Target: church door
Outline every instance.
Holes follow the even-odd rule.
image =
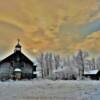
[[[20,80],[22,78],[22,74],[21,69],[17,68],[14,70],[14,77],[16,80]]]
[[[21,78],[21,72],[15,72],[15,78],[16,80],[20,80]]]

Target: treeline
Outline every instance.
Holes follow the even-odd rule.
[[[85,52],[81,50],[80,49],[77,53],[71,56],[66,57],[62,57],[58,54],[52,53],[41,53],[37,58],[37,62],[38,66],[37,71],[39,71],[40,75],[42,78],[55,79],[62,79],[67,80],[71,79],[69,80],[83,79],[84,77],[83,78],[84,71],[89,70],[96,69],[100,69],[99,67],[100,65],[100,57],[99,57],[95,59],[96,58],[91,58],[88,53],[89,52]]]

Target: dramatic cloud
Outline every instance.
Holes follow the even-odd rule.
[[[83,48],[81,49],[86,49],[92,52],[99,52],[99,50],[95,45],[91,46],[92,44],[89,45],[89,40],[87,38],[92,35],[95,37],[95,35],[99,33],[100,27],[100,4],[99,0],[0,0],[0,48],[4,49],[4,54],[10,50],[15,43],[17,38],[20,38],[24,47],[29,53],[34,55],[40,53],[40,52],[51,51],[60,53],[65,55],[73,53],[77,50]],[[98,41],[94,41],[99,43],[99,39]],[[5,42],[9,40],[9,43]],[[93,33],[97,32],[96,33],[96,34]],[[91,42],[93,41],[92,39]]]

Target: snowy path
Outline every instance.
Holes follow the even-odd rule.
[[[42,80],[34,80],[32,81],[26,81],[10,82],[0,82],[0,100],[100,100],[100,81],[58,81]]]

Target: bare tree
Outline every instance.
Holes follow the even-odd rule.
[[[77,54],[75,59],[76,61],[79,72],[79,75],[82,80],[84,75],[85,61],[84,63],[85,58],[89,55],[88,54],[87,52],[83,52],[82,50],[79,50]]]
[[[57,69],[60,65],[60,56],[59,55],[55,55],[54,57],[55,63],[55,68]]]
[[[85,66],[85,59],[88,55],[88,53],[84,52],[81,50],[79,50],[77,54],[78,55],[75,55],[63,58],[59,55],[57,54],[51,53],[45,52],[47,53],[41,53],[39,57],[38,55],[38,60],[37,60],[41,68],[42,78],[46,78],[53,79],[51,78],[60,79],[74,79],[79,76],[80,76],[81,79],[83,79],[84,70]]]
[[[42,68],[41,69],[41,75],[43,79],[44,77],[44,54],[42,53],[37,57],[38,67]]]

